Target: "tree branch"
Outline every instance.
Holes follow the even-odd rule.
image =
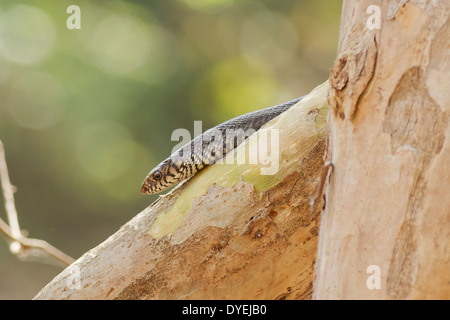
[[[328,107],[326,100],[329,83],[324,83],[297,104],[264,127],[268,130],[274,129],[279,130],[279,170],[271,175],[261,175],[262,164],[229,164],[230,157],[225,160],[226,165],[216,164],[203,170],[194,177],[160,198],[130,221],[108,239],[84,255],[55,278],[39,292],[35,299],[310,299],[312,292],[312,284],[320,210],[311,212],[308,199],[315,189],[322,170],[326,136],[326,122]],[[249,153],[264,133],[260,130],[236,150],[237,159]]]
[[[41,262],[52,263],[56,263],[59,265],[67,266],[74,262],[75,260],[57,249],[45,241],[37,239],[33,239],[25,237],[20,230],[14,198],[14,187],[10,182],[6,161],[4,146],[0,139],[0,181],[2,186],[2,190],[5,201],[5,207],[8,219],[9,225],[0,218],[0,235],[1,235],[10,242],[10,251],[23,260],[37,260]]]

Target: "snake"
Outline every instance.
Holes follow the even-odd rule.
[[[231,119],[220,124],[206,131],[189,142],[174,152],[167,158],[150,171],[141,186],[141,193],[146,194],[155,194],[163,191],[179,183],[196,175],[199,171],[208,166],[218,162],[228,153],[245,141],[253,134],[260,130],[262,126],[289,109],[304,97],[300,97],[285,103],[247,113]]]

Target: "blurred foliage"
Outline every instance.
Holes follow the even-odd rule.
[[[193,129],[193,120],[203,120],[204,130],[237,115],[286,101],[305,94],[327,79],[336,54],[341,4],[339,0],[242,0],[201,0],[105,1],[3,0],[0,5],[0,138],[4,142],[12,183],[17,186],[16,203],[22,228],[29,230],[31,237],[44,239],[75,258],[101,242],[158,197],[140,195],[139,188],[148,171],[168,156],[176,142],[170,141],[172,131],[177,128]],[[0,299],[31,298],[61,270],[55,267],[21,262],[9,253],[7,243],[0,238]],[[65,26],[69,15],[66,10],[71,3],[81,7],[81,30],[70,30]],[[6,220],[3,207],[0,214]]]

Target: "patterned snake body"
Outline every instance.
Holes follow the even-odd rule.
[[[275,106],[255,111],[236,117],[206,131],[176,151],[168,158],[162,162],[150,172],[144,181],[141,188],[141,192],[145,194],[151,194],[158,193],[180,182],[193,176],[199,171],[206,166],[214,163],[223,158],[229,151],[234,149],[243,142],[251,135],[257,131],[265,124],[287,110],[303,98],[301,97],[291,101]]]

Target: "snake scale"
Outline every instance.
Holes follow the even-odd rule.
[[[287,110],[303,98],[301,97],[282,104],[248,113],[229,120],[210,129],[198,136],[176,151],[168,158],[163,161],[148,174],[141,187],[141,192],[145,194],[155,194],[167,189],[186,179],[190,178],[203,168],[216,162],[247,139],[251,135],[257,131],[265,124]]]

